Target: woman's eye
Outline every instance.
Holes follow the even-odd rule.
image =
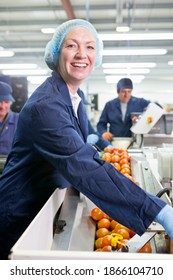
[[[73,44],[70,44],[66,47],[70,48],[74,48],[77,47]]]
[[[88,46],[88,49],[90,49],[94,50],[96,48],[92,46]]]

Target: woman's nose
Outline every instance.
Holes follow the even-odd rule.
[[[77,55],[82,58],[85,58],[87,56],[86,53],[86,49],[83,47],[79,47],[78,50]]]

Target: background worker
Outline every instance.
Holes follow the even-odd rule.
[[[157,221],[162,224],[169,236],[173,240],[173,208],[157,197],[147,193],[135,183],[116,170],[113,165],[102,160],[94,147],[86,142],[88,134],[88,117],[81,101],[80,85],[91,73],[94,68],[100,66],[102,61],[103,44],[93,25],[87,21],[79,19],[75,19],[63,23],[58,26],[52,38],[46,46],[45,57],[46,63],[53,72],[31,95],[20,112],[18,123],[12,147],[0,180],[0,258],[8,258],[11,248],[57,188],[67,188],[72,186],[87,197],[96,205],[112,218],[130,228],[141,236],[147,229],[153,220]]]
[[[12,144],[12,143],[18,120],[19,114],[11,111],[10,109],[11,105],[15,100],[12,96],[12,89],[10,85],[4,82],[0,82],[0,155],[8,155],[10,151]]]
[[[150,101],[143,98],[139,98],[132,96],[133,86],[131,79],[127,78],[123,78],[118,81],[117,85],[117,89],[118,97],[114,99],[107,102],[100,116],[99,120],[97,124],[97,129],[104,139],[111,141],[113,137],[131,137],[131,133],[130,129],[132,125],[131,114],[133,112],[143,112],[148,105],[149,105]]]

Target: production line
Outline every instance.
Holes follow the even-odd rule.
[[[94,252],[94,246],[96,225],[90,215],[92,208],[96,206],[83,195],[72,188],[61,190],[57,189],[50,198],[11,250],[10,259],[104,259],[135,259],[138,252],[137,259],[162,259],[164,253],[164,259],[172,259],[173,247],[172,241],[168,237],[163,228],[158,223],[152,223],[146,232],[141,237],[136,235],[127,242],[128,252]],[[154,112],[153,109],[141,117],[141,121],[146,119],[146,115],[156,122],[150,120],[146,125],[144,122],[143,130],[146,130],[146,126],[150,125],[150,129],[142,137],[143,141],[141,147],[134,139],[138,140],[142,133],[134,134],[129,146],[126,139],[120,139],[128,145],[128,152],[131,158],[131,167],[132,175],[137,183],[146,191],[158,196],[171,206],[173,201],[172,197],[173,181],[173,137],[171,133],[167,134],[160,129],[160,135],[164,136],[164,141],[161,140],[156,146],[154,140],[159,134],[152,134],[151,131],[162,117],[162,128],[166,126],[167,117]],[[149,241],[152,247],[152,254],[139,254],[138,250]],[[152,145],[145,145],[145,139],[150,138]],[[169,126],[172,126],[173,120],[172,115],[169,115]]]

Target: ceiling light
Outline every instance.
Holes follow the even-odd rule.
[[[173,65],[173,61],[169,61],[168,64],[169,65],[173,66],[171,65]]]
[[[123,76],[117,75],[107,75],[109,76],[105,76],[106,82],[108,83],[112,83],[116,84],[121,78],[124,78],[124,74]],[[143,75],[134,75],[132,76],[126,76],[129,77],[133,80],[133,83],[139,83],[146,77]]]
[[[55,32],[55,28],[42,28],[41,31],[42,33],[47,34],[51,34]]]
[[[139,68],[141,69],[136,68],[136,69],[127,68],[125,69],[105,69],[102,71],[106,74],[147,74],[151,71],[149,69],[145,68]]]
[[[32,75],[45,75],[49,72],[45,69],[27,69],[23,70],[4,70],[1,72],[5,75],[12,75],[14,76],[19,75],[23,76]]]
[[[2,70],[7,69],[34,69],[38,67],[38,65],[36,64],[0,64],[0,69],[4,69]]]
[[[13,51],[16,53],[29,53],[29,52],[33,54],[34,51],[34,53],[39,52],[43,52],[46,50],[42,47],[43,48],[39,47],[41,48],[27,48],[23,47],[25,48],[13,48]]]
[[[156,63],[150,62],[142,62],[144,63],[140,62],[142,63],[138,62],[140,63],[103,63],[102,66],[104,68],[144,68],[142,67],[147,68],[154,68],[156,65]]]
[[[14,52],[13,51],[1,50],[0,51],[0,57],[10,57],[14,56]]]
[[[111,50],[110,49],[106,50],[103,50],[103,55],[107,55],[112,56],[112,55],[116,56],[125,55],[129,56],[130,55],[163,55],[167,53],[167,50],[165,49],[115,49]]]
[[[134,40],[138,40],[142,41],[147,40],[173,40],[173,33],[135,33],[119,34],[113,33],[111,34],[99,34],[100,38],[104,41],[116,41],[129,40],[127,41]]]
[[[129,26],[117,26],[116,29],[117,32],[123,32],[121,33],[125,32],[129,32],[130,30]]]

